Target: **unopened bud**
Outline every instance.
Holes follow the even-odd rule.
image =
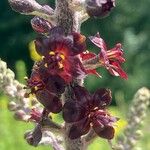
[[[38,17],[34,17],[31,21],[32,28],[37,32],[42,33],[46,33],[51,29],[52,25],[47,21],[42,18]]]
[[[102,18],[108,15],[109,15],[109,14],[113,7],[115,7],[115,0],[86,0],[86,10],[89,16],[94,17],[102,17]]]
[[[21,121],[25,121],[26,115],[26,113],[22,110],[17,110],[14,114],[14,118],[17,120]]]
[[[17,104],[14,102],[12,101],[8,103],[8,109],[11,111],[15,111],[17,108]]]
[[[137,140],[131,137],[129,141],[130,145],[133,146],[136,144]]]
[[[10,5],[12,8],[14,10],[21,13],[30,13],[34,11],[35,11],[34,8],[34,4],[39,4],[34,0],[9,0]]]
[[[1,74],[5,74],[6,72],[6,70],[7,66],[5,62],[3,62],[0,58],[0,72]]]
[[[40,142],[42,137],[42,133],[41,129],[39,125],[37,125],[35,129],[33,130],[35,131],[30,131],[25,133],[24,138],[27,140],[28,144],[32,145],[33,146],[37,146],[39,142]]]
[[[135,134],[135,138],[138,139],[143,136],[143,134],[141,130],[137,130]]]

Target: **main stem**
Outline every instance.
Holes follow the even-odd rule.
[[[66,35],[73,31],[80,31],[77,20],[79,19],[75,18],[75,12],[71,9],[69,7],[70,3],[71,5],[72,0],[56,0],[56,11],[55,9],[56,15],[57,25],[63,27],[65,31]],[[84,145],[81,139],[81,138],[76,139],[74,140],[70,140],[72,139],[68,138],[68,133],[70,129],[71,125],[72,124],[66,123],[65,124],[65,133],[64,138],[65,142],[66,150],[82,150],[84,149]],[[71,98],[71,92],[70,85],[67,86],[65,92],[63,96],[64,100],[64,103],[70,100]],[[82,84],[82,83],[81,79],[80,81],[73,81],[74,83],[76,82],[76,84]]]

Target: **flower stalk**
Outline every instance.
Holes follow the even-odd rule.
[[[136,143],[141,139],[142,135],[141,127],[142,127],[144,119],[145,119],[147,110],[150,103],[150,90],[144,87],[140,89],[139,89],[135,95],[133,99],[132,103],[129,109],[129,112],[127,117],[128,123],[124,131],[123,137],[118,138],[117,143],[115,147],[116,150],[130,150],[136,147]]]

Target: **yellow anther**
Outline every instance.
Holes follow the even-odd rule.
[[[48,64],[46,63],[43,65],[47,68],[48,68]]]
[[[58,64],[59,68],[60,69],[61,69],[65,66],[63,64],[59,62]]]
[[[43,59],[46,57],[44,56],[40,57]]]
[[[61,53],[60,57],[63,61],[65,58],[66,57],[62,54]]]
[[[55,55],[55,52],[54,51],[50,51],[49,54],[50,55]]]
[[[34,88],[36,92],[38,89],[38,87],[36,86]]]
[[[29,96],[30,101],[31,100],[36,97],[34,93],[30,93]]]

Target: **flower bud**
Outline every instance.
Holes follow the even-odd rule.
[[[12,101],[8,103],[8,106],[7,106],[10,111],[15,111],[17,108],[18,107],[16,103]]]
[[[94,17],[98,17],[102,18],[108,15],[109,15],[109,14],[113,7],[115,7],[115,0],[86,0],[86,10],[89,16]]]
[[[33,131],[29,131],[25,133],[24,138],[27,140],[28,144],[32,145],[33,146],[37,146],[40,141],[41,141],[42,135],[42,133],[41,128],[38,124],[35,129]]]
[[[32,28],[37,32],[42,33],[46,33],[51,29],[52,25],[47,21],[42,18],[38,17],[34,17],[31,21]]]
[[[22,110],[17,110],[14,114],[14,118],[19,121],[23,121],[27,120],[27,116],[25,112]]]
[[[34,5],[36,3],[35,0],[9,0],[10,5],[12,8],[14,10],[21,13],[30,13],[34,11],[33,3]]]

